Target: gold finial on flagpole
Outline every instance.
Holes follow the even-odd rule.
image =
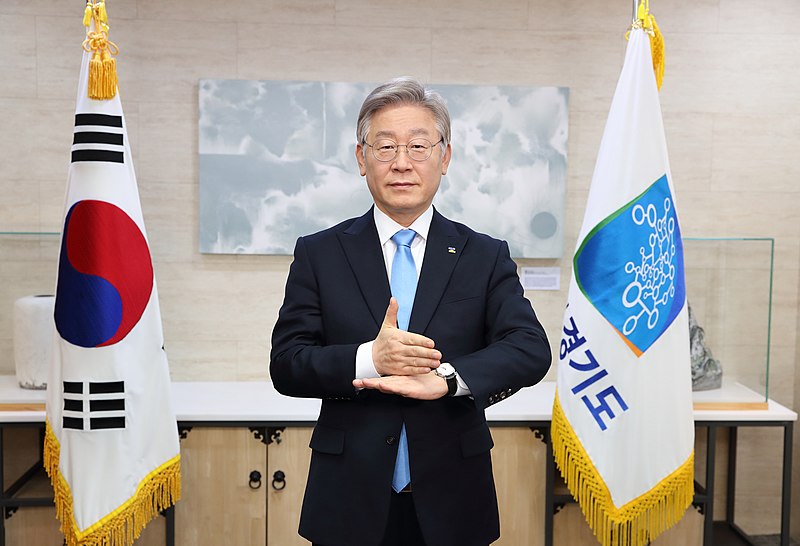
[[[662,85],[664,74],[664,40],[654,16],[650,13],[649,0],[640,0],[636,10],[633,22],[625,38],[629,36],[630,30],[637,29],[644,29],[650,37],[652,60],[657,86],[660,91]]]
[[[118,80],[116,69],[116,60],[112,57],[118,54],[118,47],[108,39],[109,27],[105,1],[87,0],[83,21],[87,29],[87,36],[83,44],[84,51],[93,53],[90,63],[88,81],[88,96],[93,99],[104,100],[110,99],[116,96]],[[94,30],[90,25],[94,21]]]

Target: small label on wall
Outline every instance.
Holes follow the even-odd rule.
[[[560,268],[556,267],[522,267],[520,275],[521,283],[524,290],[560,290]]]

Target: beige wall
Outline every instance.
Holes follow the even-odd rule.
[[[569,86],[571,95],[565,249],[572,250],[581,221],[599,142],[623,57],[632,2],[621,0],[510,0],[504,2],[424,0],[391,3],[362,0],[170,0],[109,0],[113,40],[119,45],[120,85],[147,227],[154,256],[172,375],[175,380],[245,380],[266,378],[270,331],[275,320],[290,259],[286,257],[200,255],[197,251],[197,81],[201,78],[288,79],[378,82],[403,73],[434,83]],[[794,366],[798,356],[798,291],[800,287],[800,155],[800,101],[797,97],[800,1],[776,0],[765,5],[749,0],[652,0],[651,5],[666,39],[667,68],[661,98],[683,231],[685,237],[772,237],[776,240],[770,394],[791,408],[800,382]],[[60,230],[82,34],[81,3],[74,0],[1,0],[0,11],[0,230]],[[29,252],[12,244],[4,260],[3,305],[9,300],[9,275],[27,290],[46,291],[53,284],[48,273],[37,277],[25,267],[12,267]],[[566,291],[529,293],[553,342],[557,347]],[[0,309],[0,373],[11,373],[9,308]],[[755,483],[738,505],[743,513],[749,502],[775,504],[775,487]],[[558,260],[527,260],[523,265],[561,266],[563,287],[568,285],[569,258]],[[750,448],[756,470],[773,468],[778,458]]]

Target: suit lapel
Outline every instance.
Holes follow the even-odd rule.
[[[374,221],[372,208],[366,214],[358,218],[346,229],[342,232],[337,234],[349,264],[367,304],[378,326],[383,322],[391,294],[382,251]]]
[[[458,232],[453,223],[434,210],[425,251],[422,269],[420,274],[409,326],[409,330],[420,333],[425,331],[448,285],[449,280],[467,241],[467,236]]]

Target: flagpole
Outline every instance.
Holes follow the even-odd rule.
[[[638,0],[633,0],[632,4],[632,20],[635,21],[637,20],[638,12]]]

